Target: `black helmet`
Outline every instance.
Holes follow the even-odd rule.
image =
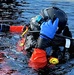
[[[51,19],[53,21],[57,18],[59,18],[59,23],[58,27],[62,30],[63,30],[67,23],[67,16],[65,12],[57,7],[51,7],[49,8],[48,8],[41,10],[40,14],[44,19],[45,21],[49,19]]]

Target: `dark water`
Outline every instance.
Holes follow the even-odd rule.
[[[1,4],[0,2],[0,23],[3,23],[11,25],[24,25],[30,22],[30,19],[35,16],[38,15],[41,10],[42,9],[47,8],[45,7],[56,6],[60,8],[66,12],[68,17],[68,21],[69,27],[72,33],[72,34],[74,38],[74,28],[73,23],[74,19],[73,15],[74,17],[74,1],[70,0],[14,0],[16,1],[10,4],[3,3]],[[25,52],[20,52],[16,51],[16,46],[15,46],[17,41],[18,41],[20,35],[16,34],[9,34],[9,36],[7,32],[7,34],[2,33],[5,35],[3,37],[1,34],[0,39],[0,54],[1,52],[0,57],[0,75],[39,75],[37,74],[39,73],[34,70],[28,67],[28,57],[26,56],[26,52],[24,51]],[[56,75],[74,75],[74,71],[73,73],[74,69],[74,60],[72,60],[70,61],[64,65],[64,63],[62,66],[60,71],[60,67],[57,71],[54,72],[58,74]],[[53,73],[52,75],[54,75]],[[70,66],[67,66],[68,65]]]

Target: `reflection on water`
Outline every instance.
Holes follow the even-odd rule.
[[[74,19],[73,15],[74,17],[74,0],[63,0],[65,1],[61,0],[63,1],[59,0],[14,0],[16,1],[10,4],[8,4],[4,3],[0,4],[0,24],[3,23],[11,25],[24,25],[30,22],[30,18],[32,18],[34,16],[38,15],[41,10],[42,9],[43,9],[50,6],[56,6],[60,8],[66,12],[68,16],[68,22],[71,32],[72,30],[73,37],[74,35],[74,28],[73,23]],[[25,56],[25,52],[17,52],[15,47],[16,43],[17,42],[19,38],[15,37],[17,38],[14,37],[17,36],[16,33],[15,35],[7,36],[5,34],[5,38],[4,36],[0,37],[0,53],[1,51],[0,56],[1,54],[0,59],[0,74],[3,75],[11,75],[9,74],[16,75],[37,75],[37,73],[33,70],[34,69],[28,68],[27,61],[28,63],[28,59],[26,55]],[[71,70],[72,74],[73,73],[72,75],[74,74]],[[69,75],[71,74],[69,71]],[[64,75],[63,73],[62,75]],[[6,47],[3,47],[4,46]]]

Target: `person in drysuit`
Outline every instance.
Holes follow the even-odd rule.
[[[34,52],[32,51],[33,52],[31,57],[30,60],[31,67],[36,68],[42,68],[46,65],[47,61],[47,58],[46,60],[49,50],[50,45],[54,51],[52,56],[54,57],[58,57],[55,55],[59,55],[56,53],[59,48],[59,46],[63,46],[65,50],[66,49],[70,51],[71,54],[73,51],[72,49],[74,48],[73,40],[69,38],[60,36],[59,35],[63,35],[70,37],[72,37],[71,31],[70,33],[68,26],[67,25],[67,16],[64,11],[63,11],[60,9],[56,7],[51,7],[49,8],[43,9],[40,14],[40,15],[37,16],[31,19],[31,22],[29,28],[30,31],[40,31],[40,35],[39,33],[33,33],[33,34],[31,33],[27,35],[26,43],[25,47],[28,47],[25,49],[31,51],[32,47],[33,49],[34,47],[33,51],[34,49]],[[11,32],[15,32],[13,33],[18,32],[22,32],[25,28],[25,26],[16,26],[4,25],[0,24],[0,31],[3,32],[9,32],[7,31]],[[44,52],[42,56],[42,54],[38,55],[37,51],[40,52],[41,50]],[[40,60],[34,59],[36,60],[33,60],[35,57],[39,59]],[[43,58],[42,57],[43,57],[44,55],[45,59]],[[55,34],[60,34],[58,35]],[[68,45],[66,44],[69,43]],[[34,66],[36,65],[37,67]],[[39,36],[39,40],[38,38]],[[39,49],[41,49],[40,51]],[[37,56],[41,56],[39,57]]]
[[[42,10],[40,14],[41,14],[43,18],[46,18],[44,19],[45,21],[50,19],[51,18],[53,22],[56,17],[60,18],[59,19],[58,30],[57,28],[56,34],[61,34],[59,35],[70,37],[72,38],[72,35],[70,31],[69,32],[69,28],[67,22],[67,18],[68,20],[66,13],[62,10],[56,7],[50,7],[52,8],[47,8]],[[53,51],[53,56],[58,57],[57,54],[58,56],[57,51],[57,50],[61,49],[57,46],[55,45],[53,46],[52,47],[52,48],[54,52]],[[63,50],[64,52],[66,49],[64,45]],[[57,35],[56,35],[55,39],[57,39]],[[58,40],[61,41],[61,40],[62,39]],[[60,42],[59,41],[59,43],[60,43]],[[47,50],[48,52],[48,49]]]
[[[47,48],[49,43],[50,45],[52,40],[53,39],[57,29],[59,20],[57,17],[53,23],[52,22],[51,18],[48,22],[46,22],[42,23],[41,27],[40,34],[38,41],[38,43],[36,47],[35,49],[34,47],[34,51],[30,59],[30,64],[28,65],[33,66],[31,67],[38,69],[36,68],[40,68],[46,66],[47,62],[46,54],[45,50],[46,46]],[[42,61],[42,63],[39,62]],[[38,63],[37,64],[37,62],[38,62]],[[39,63],[40,63],[40,64],[39,65]]]
[[[53,52],[54,50],[53,55],[54,57],[58,57],[57,54],[58,56],[57,51],[60,50],[60,47],[55,45],[55,43],[59,43],[58,42],[61,44],[62,38],[58,38],[59,36],[57,34],[68,37],[72,38],[72,35],[70,30],[69,29],[67,22],[68,19],[66,13],[62,10],[57,7],[51,7],[49,8],[43,9],[40,14],[41,14],[44,20],[45,21],[49,20],[51,18],[53,22],[56,17],[60,18],[59,19],[59,22],[57,31],[56,32],[56,36],[54,38],[55,42],[54,41],[54,46],[52,46]],[[64,53],[65,53],[66,50],[70,51],[72,51],[68,49],[72,49],[70,48],[67,49],[65,46],[66,46],[65,44],[62,49],[63,49]],[[67,43],[70,41],[70,40],[66,38],[65,39]],[[47,54],[48,52],[48,47],[47,49]],[[56,40],[57,40],[57,41],[56,42]],[[59,42],[59,41],[60,41],[61,42]],[[64,56],[63,55],[63,57],[64,57]]]
[[[64,49],[70,49],[73,42],[69,38],[61,37],[59,37],[62,35],[70,37],[72,37],[71,31],[70,33],[68,26],[67,25],[67,16],[64,11],[63,11],[60,9],[56,7],[50,7],[52,8],[47,8],[41,11],[40,15],[36,16],[37,17],[32,18],[31,23],[30,25],[32,30],[40,30],[40,32],[38,40],[33,52],[30,58],[29,65],[31,67],[34,69],[38,69],[42,68],[46,66],[48,62],[47,57],[46,48],[50,47],[51,45],[53,50],[54,48],[53,58],[49,58],[51,59],[49,60],[50,62],[52,59],[53,61],[54,62],[50,64],[53,64],[55,62],[55,60],[57,60],[57,63],[56,64],[60,61],[56,58],[57,59],[53,60],[54,58],[55,54],[54,55],[55,51],[60,47],[58,46],[64,46]],[[60,36],[59,36],[55,34],[59,34]]]

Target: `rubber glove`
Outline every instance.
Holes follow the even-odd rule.
[[[45,38],[49,37],[47,38],[53,39],[57,29],[59,20],[57,17],[56,19],[52,24],[52,20],[50,20],[47,22],[42,23],[40,32],[40,36],[41,38]],[[46,37],[45,37],[45,36],[46,36]]]
[[[34,48],[34,50],[30,58],[29,63],[29,67],[30,67],[37,70],[43,68],[47,65],[47,61],[46,52],[43,50],[38,48]]]

